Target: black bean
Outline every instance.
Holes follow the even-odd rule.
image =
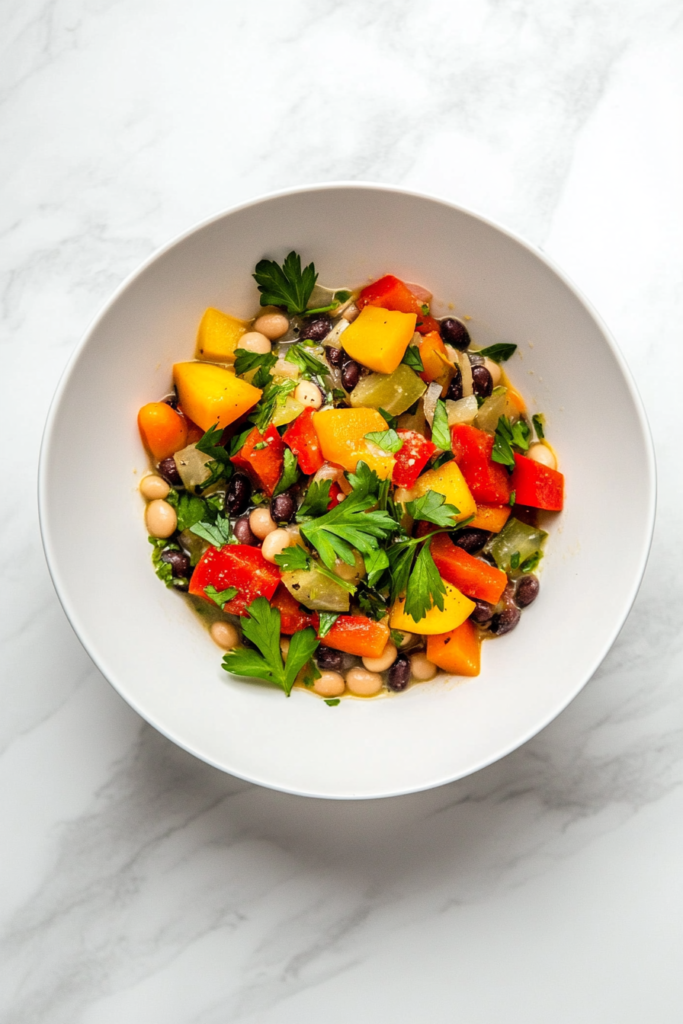
[[[330,330],[332,325],[329,315],[322,313],[310,318],[306,318],[303,322],[299,336],[300,340],[312,340],[318,342],[322,341],[326,337]]]
[[[342,668],[343,662],[343,655],[341,651],[336,650],[322,646],[317,649],[315,656],[318,666],[322,671],[338,671]]]
[[[326,357],[329,364],[334,367],[338,367],[342,361],[343,352],[341,348],[336,348],[330,347],[326,349]]]
[[[225,499],[225,506],[230,516],[237,516],[244,512],[248,505],[251,497],[252,490],[252,486],[248,477],[242,474],[235,474],[232,478],[228,486]]]
[[[396,659],[390,667],[388,671],[387,685],[393,692],[400,692],[406,689],[409,683],[411,674],[410,660],[406,654],[399,654]]]
[[[530,605],[535,600],[539,593],[540,585],[536,576],[530,574],[521,577],[518,582],[516,591],[515,600],[518,606],[524,608]]]
[[[258,546],[260,543],[251,530],[248,515],[236,520],[233,528],[233,532],[238,542],[243,545]]]
[[[460,400],[463,396],[463,392],[462,373],[459,366],[454,366],[454,375],[449,385],[446,398],[455,401]]]
[[[473,382],[473,392],[476,397],[486,398],[491,395],[493,388],[493,379],[488,369],[482,365],[473,365],[471,369]]]
[[[285,492],[273,498],[270,507],[270,512],[272,519],[276,522],[285,522],[289,523],[293,520],[297,507],[294,497],[288,492]]]
[[[499,604],[502,604],[505,608],[516,607],[514,597],[515,599],[515,581],[508,578],[508,582],[505,587],[500,599]]]
[[[454,318],[446,318],[440,322],[440,333],[443,341],[461,351],[465,351],[470,345],[470,337],[466,328],[462,322]]]
[[[161,560],[171,565],[172,571],[173,578],[189,577],[190,573],[190,559],[187,554],[180,551],[172,550],[165,550],[161,556]]]
[[[518,607],[507,607],[504,611],[494,614],[489,628],[491,633],[498,636],[506,634],[517,627],[521,617],[521,613]]]
[[[169,456],[158,464],[158,470],[160,475],[170,484],[175,487],[182,486],[182,480],[173,456]]]
[[[360,364],[350,358],[343,367],[341,375],[341,380],[343,388],[347,391],[352,391],[358,383],[361,373],[361,369]]]
[[[480,600],[475,600],[475,607],[469,617],[476,623],[481,625],[488,622],[493,618],[493,606],[487,602]]]
[[[469,553],[479,552],[490,537],[490,532],[476,528],[469,527],[454,532],[451,536],[454,544]]]

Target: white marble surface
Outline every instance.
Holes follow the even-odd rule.
[[[683,212],[683,16],[674,0],[434,0],[363,3],[358,0],[265,0],[251,5],[230,0],[6,0],[0,8],[2,414],[12,440],[4,446],[0,753],[1,891],[0,1019],[8,1024],[193,1024],[380,1021],[480,1024],[674,1024],[682,1019],[683,696],[681,692],[680,427]],[[66,359],[98,306],[144,256],[200,218],[271,188],[342,178],[395,182],[441,194],[503,220],[556,258],[602,312],[630,362],[650,415],[659,461],[659,520],[650,564],[636,606],[611,654],[585,691],[559,719],[520,751],[477,775],[436,791],[377,803],[333,804],[267,792],[222,775],[171,746],[124,705],[82,652],[53,593],[40,548],[35,503],[37,452],[48,403]]]

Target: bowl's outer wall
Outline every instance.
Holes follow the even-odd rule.
[[[168,247],[128,282],[96,322],[62,381],[46,432],[41,469],[41,518],[48,561],[61,599],[77,633],[104,674],[141,715],[176,742],[216,766],[250,780],[287,791],[330,797],[384,796],[433,786],[469,773],[512,750],[553,718],[584,685],[617,635],[635,595],[647,557],[653,521],[654,481],[650,440],[640,404],[617,353],[592,313],[555,270],[519,241],[474,215],[429,198],[379,188],[339,186],[279,195],[223,215]],[[148,466],[135,429],[138,407],[169,392],[172,362],[192,357],[198,321],[209,304],[239,315],[253,315],[258,296],[250,274],[260,257],[281,258],[293,248],[316,264],[322,284],[356,286],[389,272],[433,289],[435,311],[467,317],[475,345],[511,340],[520,347],[506,368],[534,411],[543,412],[567,482],[566,510],[551,523],[540,598],[513,634],[484,646],[482,675],[475,680],[417,685],[401,696],[372,701],[344,701],[333,710],[304,692],[289,698],[265,686],[229,678],[220,668],[220,654],[183,598],[163,588],[151,570],[138,481]]]

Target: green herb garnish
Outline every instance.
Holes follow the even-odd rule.
[[[379,409],[380,414],[385,420],[389,428],[395,430],[398,424],[398,418],[392,415],[382,408]]]
[[[274,365],[277,360],[277,356],[272,353],[255,353],[240,348],[236,349],[234,366],[235,372],[238,376],[242,376],[255,368],[260,368],[265,367],[269,369]]]
[[[300,522],[310,517],[316,517],[325,514],[330,500],[330,492],[332,480],[324,480],[322,481],[312,481],[308,488],[303,502],[296,515],[296,519]]]
[[[394,429],[391,428],[384,431],[371,432],[365,435],[365,439],[370,441],[388,453],[397,453],[403,446],[404,442],[398,435]]]
[[[474,354],[489,358],[497,362],[506,362],[513,354],[517,348],[517,344],[505,343],[498,343],[480,350]]]
[[[510,493],[509,504],[511,507],[515,505],[516,499],[516,491],[514,490]]]
[[[261,293],[260,303],[262,306],[273,305],[286,307],[290,314],[303,314],[318,277],[313,262],[302,270],[300,256],[293,251],[288,254],[281,268],[275,261],[264,259],[257,263],[253,276]]]
[[[409,344],[403,357],[402,362],[411,368],[418,374],[424,372],[424,368],[419,348],[417,345]]]
[[[521,556],[519,551],[515,551],[510,558],[510,565],[512,570],[516,570],[519,566]]]
[[[532,416],[532,420],[538,439],[542,441],[545,437],[544,429],[545,427],[545,418],[543,414],[536,414]]]
[[[494,461],[506,466],[511,470],[515,467],[513,445],[523,451],[528,451],[531,432],[529,427],[525,420],[520,420],[513,426],[507,416],[500,416],[495,433],[495,440],[491,456]]]
[[[413,519],[432,523],[440,527],[454,529],[457,525],[457,516],[460,510],[452,504],[446,504],[444,495],[434,491],[429,491],[423,496],[406,504],[406,510]]]
[[[265,387],[262,397],[249,418],[259,430],[260,434],[264,434],[273,417],[277,405],[283,405],[287,397],[297,386],[297,381],[290,379],[275,383],[272,379]]]
[[[321,611],[319,614],[319,622],[318,635],[319,639],[325,638],[330,631],[332,627],[339,617],[339,614],[331,612]]]
[[[331,569],[314,559],[299,544],[287,548],[275,556],[275,560],[280,569],[285,572],[306,571],[315,571],[331,580],[352,595],[356,593],[356,586],[336,575]]]
[[[230,651],[224,656],[222,665],[225,670],[233,674],[266,680],[279,687],[289,696],[299,671],[311,658],[319,643],[314,630],[310,627],[298,632],[291,637],[286,663],[283,662],[280,646],[281,615],[278,609],[272,608],[266,598],[258,597],[246,608],[249,616],[242,619],[242,629],[245,636],[257,647],[258,651],[247,649]]]
[[[171,564],[162,559],[162,554],[166,551],[182,551],[179,545],[166,539],[160,538],[156,538],[149,536],[148,541],[153,546],[152,559],[154,570],[158,578],[169,588],[183,588],[187,586],[188,582],[187,578],[183,577],[174,577]]]
[[[432,426],[432,441],[437,447],[443,451],[452,451],[452,442],[451,435],[448,424],[448,417],[445,402],[440,399],[436,403]]]
[[[332,707],[338,706],[340,703],[340,698],[325,698],[324,703],[329,706]]]
[[[337,557],[351,566],[355,565],[354,548],[364,555],[369,554],[377,545],[377,541],[384,539],[396,530],[395,521],[383,510],[368,511],[377,503],[376,498],[359,490],[347,496],[344,501],[318,518],[304,522],[301,526],[301,533],[310,544],[316,548],[324,564],[330,569],[334,567]]]
[[[203,589],[207,597],[220,607],[221,611],[224,609],[224,605],[233,599],[238,594],[238,589],[234,587],[227,588],[221,591],[217,591],[211,584]]]
[[[177,530],[181,532],[190,528],[206,517],[207,503],[203,498],[186,493],[179,494],[175,490],[171,490],[165,500],[175,508],[177,516]]]
[[[285,357],[285,361],[290,362],[298,367],[305,374],[309,375],[324,376],[329,375],[329,370],[327,366],[308,352],[302,343],[297,342],[290,347]]]
[[[299,477],[299,469],[297,459],[293,452],[289,448],[285,448],[283,470],[281,477],[273,493],[273,498],[287,490],[296,483]]]

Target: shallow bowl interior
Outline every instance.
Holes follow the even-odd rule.
[[[555,268],[518,239],[473,214],[434,199],[383,187],[344,185],[300,190],[270,197],[226,213],[193,230],[152,258],[115,295],[84,338],[60,385],[48,422],[41,461],[40,504],[45,548],[56,588],[77,634],[105,676],[141,715],[178,744],[219,768],[261,784],[296,793],[341,798],[385,796],[435,786],[474,771],[517,747],[555,717],[586,683],[615,638],[629,610],[644,568],[653,523],[654,473],[651,445],[641,405],[619,354],[594,314]],[[229,678],[220,667],[220,653],[182,597],[163,588],[151,570],[138,482],[147,465],[135,427],[138,407],[168,392],[172,362],[192,356],[197,323],[207,305],[250,316],[258,302],[250,272],[262,256],[280,259],[293,248],[316,264],[322,284],[357,285],[389,272],[433,289],[437,316],[451,310],[468,321],[476,345],[514,341],[519,347],[507,368],[534,411],[542,411],[567,481],[566,509],[552,524],[543,568],[541,596],[514,633],[484,646],[482,674],[478,678],[416,685],[404,694],[371,701],[346,700],[333,709],[305,692],[287,698],[266,686]]]

